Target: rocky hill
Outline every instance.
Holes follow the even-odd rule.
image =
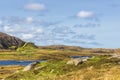
[[[13,36],[11,36],[7,34],[0,32],[0,49],[14,49],[24,45],[26,43],[20,39]]]

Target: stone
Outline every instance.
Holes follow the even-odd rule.
[[[34,68],[39,62],[34,62],[26,66],[23,70],[24,71],[28,71]]]
[[[52,73],[54,72],[54,69],[53,69],[49,72]]]
[[[82,59],[78,58],[74,58],[76,59],[72,59],[67,62],[67,64],[72,65],[78,66],[76,65],[81,64],[83,63]]]
[[[85,62],[89,59],[86,58],[81,60],[83,61],[84,62]]]
[[[112,54],[110,58],[107,59],[116,58],[120,59],[120,54]]]
[[[45,68],[47,66],[41,66],[34,69],[35,70],[39,70]]]

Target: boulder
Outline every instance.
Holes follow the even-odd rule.
[[[107,59],[115,58],[119,58],[118,59],[120,58],[120,54],[112,54],[110,58]]]
[[[67,62],[67,64],[72,65],[78,66],[76,65],[81,64],[83,63],[82,59],[78,58],[74,58],[76,59],[72,59]]]
[[[87,58],[81,60],[84,62],[88,60],[88,58]]]
[[[120,64],[120,62],[117,63]]]
[[[34,68],[39,62],[34,62],[26,66],[23,70],[24,71],[28,71]]]

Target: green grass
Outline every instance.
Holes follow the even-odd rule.
[[[41,69],[34,70],[36,69],[34,69],[30,71],[26,72],[21,72],[12,76],[11,76],[7,79],[5,80],[20,80],[22,78],[24,80],[24,79],[27,80],[37,80],[41,79],[46,80],[52,80],[57,79],[55,80],[59,79],[57,78],[63,75],[65,75],[72,72],[76,72],[80,71],[84,72],[85,75],[86,73],[86,77],[84,74],[84,80],[91,80],[90,78],[94,77],[96,78],[102,76],[104,73],[104,71],[102,73],[102,70],[105,70],[105,71],[111,69],[112,67],[119,66],[117,63],[120,61],[120,59],[108,59],[107,60],[108,56],[97,56],[93,58],[84,63],[77,66],[73,65],[68,65],[66,64],[67,60],[58,60],[52,59],[45,62],[42,62],[35,67],[36,68],[41,67],[39,66],[43,66],[43,68]],[[93,72],[91,73],[87,72],[86,69],[87,71],[90,67],[90,70],[92,66],[92,69],[98,71],[96,72],[91,71]],[[99,72],[100,69],[100,74]]]
[[[61,50],[43,49],[35,48],[35,47],[31,45],[27,45],[27,43],[22,47],[18,48],[16,51],[4,52],[0,52],[0,59],[13,60],[33,60],[44,59],[48,60],[46,62],[42,62],[35,67],[36,68],[38,68],[42,66],[44,67],[41,69],[34,69],[27,72],[22,72],[20,69],[20,72],[10,76],[5,80],[23,80],[21,79],[26,80],[65,80],[69,79],[74,80],[78,80],[76,79],[68,78],[66,77],[72,76],[78,77],[82,74],[84,74],[83,76],[83,80],[91,80],[92,77],[96,78],[104,75],[105,71],[106,71],[116,66],[119,66],[118,63],[120,60],[120,59],[107,59],[111,56],[107,55],[97,55],[90,53],[92,52],[86,51],[79,51]],[[95,57],[90,59],[86,62],[77,66],[73,65],[68,65],[66,64],[68,60],[70,60],[69,56],[76,56],[79,55],[86,55],[90,56],[95,55]],[[65,76],[65,77],[61,77],[61,76]],[[92,70],[91,72],[89,71]],[[116,74],[118,74],[117,72]],[[76,75],[78,76],[75,76]]]

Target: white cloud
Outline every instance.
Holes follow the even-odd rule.
[[[34,41],[37,39],[33,39],[36,37],[39,38],[37,37],[41,37],[40,36],[43,32],[43,30],[39,27],[34,27],[26,28],[25,26],[21,26],[17,24],[13,25],[6,25],[3,27],[3,31],[6,33],[8,33],[12,35],[16,36],[24,40],[30,41]]]
[[[36,3],[31,3],[26,5],[25,4],[24,9],[29,10],[37,11],[41,10],[45,10],[45,5],[44,4]]]
[[[33,38],[35,36],[32,34],[23,34],[22,37],[22,39],[27,39],[25,40]]]
[[[13,26],[9,25],[5,25],[3,28],[4,31],[7,32],[14,32],[12,33],[18,32],[22,32],[23,31],[20,25],[16,24]]]
[[[80,18],[88,18],[93,17],[94,13],[90,11],[80,11],[79,13],[78,11],[77,17]]]
[[[8,26],[4,26],[4,31],[7,32],[12,32],[14,30],[12,29],[11,29],[10,25],[6,25]]]
[[[33,22],[33,18],[31,17],[27,17],[26,20],[26,22],[31,23]]]
[[[39,28],[39,29],[36,30],[36,33],[42,33],[43,31],[43,30]]]

